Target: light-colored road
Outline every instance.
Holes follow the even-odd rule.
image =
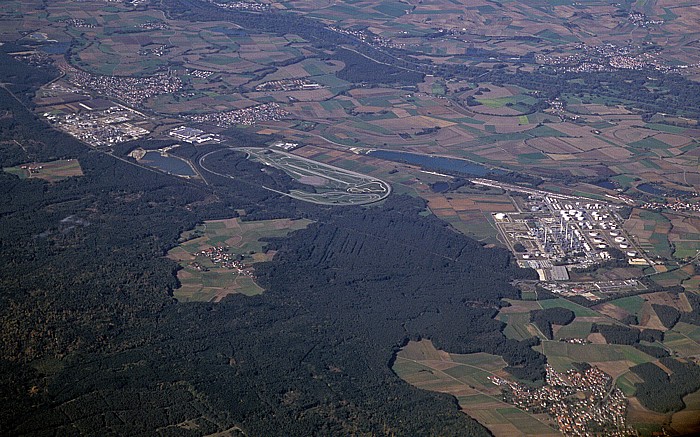
[[[302,201],[325,205],[361,205],[377,202],[387,197],[391,192],[391,186],[386,182],[370,176],[318,162],[313,160],[277,150],[264,148],[231,148],[229,149],[220,149],[203,155],[198,162],[200,168],[210,173],[226,178],[235,178],[231,175],[219,173],[206,166],[206,159],[212,155],[227,150],[232,150],[246,153],[248,158],[280,169],[296,179],[306,176],[317,176],[328,182],[319,188],[325,191],[314,193],[297,190],[283,192],[263,185],[262,188]]]

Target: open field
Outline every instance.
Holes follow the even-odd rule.
[[[268,101],[289,103],[289,111],[299,119],[322,121],[313,133],[353,146],[379,146],[468,156],[515,169],[579,176],[634,177],[671,187],[677,184],[698,185],[700,178],[696,160],[697,132],[685,127],[646,121],[619,102],[609,102],[585,95],[562,95],[563,110],[535,106],[542,98],[523,87],[453,81],[430,77],[413,92],[384,88],[379,93],[358,88],[334,75],[344,67],[341,61],[325,59],[299,36],[256,33],[225,21],[213,21],[202,27],[169,18],[161,11],[134,7],[128,4],[113,5],[107,14],[97,5],[55,1],[45,7],[43,25],[38,31],[39,14],[13,1],[6,14],[23,13],[27,18],[6,34],[36,31],[63,42],[70,35],[78,40],[70,60],[75,66],[97,74],[142,76],[171,69],[184,84],[184,91],[157,95],[145,105],[162,113],[225,111]],[[685,48],[686,42],[670,36],[696,20],[699,14],[693,7],[660,1],[634,5],[650,18],[664,19],[663,30],[652,32],[614,21],[615,7],[593,3],[573,6],[565,2],[544,7],[538,3],[492,5],[482,1],[465,9],[463,2],[441,0],[413,8],[357,2],[328,5],[321,2],[289,2],[275,6],[331,22],[342,27],[369,27],[376,35],[422,53],[436,63],[464,63],[485,66],[516,61],[527,53],[547,52],[552,58],[574,54],[577,42],[594,47],[602,42],[593,34],[605,35],[605,41],[624,46],[628,32],[645,33],[647,41],[663,48],[660,61],[676,65],[700,61],[699,52]],[[321,86],[314,90],[256,91],[257,84],[283,79],[309,79]],[[471,28],[470,35],[431,39],[428,45],[421,37],[437,28],[466,28]],[[696,245],[686,244],[679,248],[679,257],[688,254]],[[486,53],[471,53],[474,43]],[[507,53],[508,58],[493,58],[494,53]],[[590,13],[598,18],[592,22],[583,17]],[[441,128],[426,135],[423,129]],[[477,105],[464,105],[472,97]],[[194,71],[205,72],[208,76],[196,76]],[[489,35],[478,36],[487,28]]]
[[[561,435],[550,427],[553,422],[544,415],[536,415],[514,407],[501,401],[500,388],[489,381],[487,377],[492,375],[502,377],[508,376],[502,369],[507,365],[500,357],[484,353],[462,355],[449,353],[435,349],[430,341],[423,340],[418,342],[410,342],[398,353],[392,369],[396,374],[406,381],[420,388],[454,395],[457,399],[460,407],[465,412],[485,426],[496,436],[550,436]]]
[[[698,391],[688,395],[683,398],[686,407],[682,410],[672,415],[671,420],[671,426],[678,432],[683,435],[696,435],[700,434],[700,424],[698,424],[697,417],[700,416],[700,391]]]
[[[291,33],[249,30],[217,16],[206,22],[190,22],[156,9],[158,2],[9,1],[1,9],[0,43],[31,41],[40,55],[53,59],[76,88],[63,108],[78,108],[84,97],[99,92],[82,87],[82,72],[106,81],[136,78],[146,81],[161,73],[178,86],[167,92],[151,92],[137,108],[147,114],[151,138],[167,139],[168,126],[184,123],[182,116],[213,114],[275,102],[284,108],[285,116],[255,123],[242,131],[300,143],[293,152],[245,148],[251,159],[279,168],[309,188],[280,193],[301,201],[325,205],[358,206],[382,201],[393,191],[426,199],[424,215],[433,214],[457,230],[486,244],[502,245],[491,214],[519,211],[517,196],[501,190],[468,186],[440,191],[435,184],[459,181],[460,177],[426,172],[415,166],[365,156],[369,148],[458,157],[521,174],[544,178],[541,188],[598,199],[616,196],[671,202],[678,196],[697,204],[700,179],[700,133],[695,119],[650,112],[637,102],[580,92],[557,93],[503,84],[498,72],[550,72],[566,59],[612,46],[651,58],[657,66],[681,66],[686,77],[700,79],[700,61],[697,1],[643,0],[621,4],[567,0],[511,2],[480,0],[433,0],[428,2],[308,1],[265,2],[278,12],[304,14],[374,45],[373,50],[390,58],[401,49],[435,65],[484,68],[484,75],[426,75],[422,84],[402,86],[351,79],[341,73],[349,66],[334,58],[333,48]],[[690,306],[684,294],[657,293],[621,298],[588,309],[563,298],[537,301],[537,293],[529,290],[526,301],[512,301],[495,316],[506,325],[504,335],[517,341],[537,337],[543,341],[537,347],[557,370],[568,370],[576,362],[590,362],[614,377],[627,396],[633,396],[638,378],[628,368],[655,359],[630,346],[606,344],[601,334],[591,332],[594,323],[617,323],[634,314],[640,327],[664,330],[664,346],[673,356],[700,356],[700,328],[681,322],[669,331],[662,325],[651,304],[664,304],[686,312]],[[262,238],[282,236],[308,225],[309,221],[273,220],[250,222],[233,219],[207,222],[183,234],[179,245],[166,255],[181,265],[175,297],[182,301],[217,301],[232,293],[252,295],[264,292],[255,282],[255,263],[272,259]],[[549,420],[501,402],[499,389],[486,378],[506,375],[502,358],[486,354],[457,355],[435,349],[429,341],[411,342],[398,354],[393,370],[416,387],[455,395],[461,408],[498,435],[553,435]],[[682,285],[688,293],[700,291],[700,279],[691,262],[700,250],[700,220],[694,215],[635,207],[624,227],[657,264],[644,271],[661,286]],[[694,432],[700,394],[687,396],[688,409],[673,416],[651,414],[632,400],[632,419],[656,426],[670,420],[676,430]],[[8,173],[55,182],[83,174],[78,161],[65,160],[4,169]],[[570,308],[577,316],[569,326],[554,326],[554,341],[549,341],[530,320],[530,310],[555,307]],[[599,275],[632,276],[642,271],[621,267]],[[209,150],[192,145],[204,170]],[[635,24],[631,12],[657,24]],[[37,103],[48,107],[55,96],[41,96]],[[589,344],[571,344],[561,339],[586,339]],[[646,86],[663,82],[652,76]],[[304,82],[290,88],[289,80]]]
[[[17,175],[21,178],[35,178],[45,180],[49,182],[55,182],[75,176],[82,176],[83,174],[80,164],[76,159],[70,159],[66,160],[60,160],[48,162],[32,163],[25,164],[18,166],[5,168],[2,170],[8,173]]]
[[[208,221],[182,234],[180,244],[168,252],[167,257],[179,263],[182,269],[178,271],[178,278],[182,286],[174,291],[175,297],[182,301],[217,301],[229,294],[238,293],[249,295],[261,294],[263,290],[254,282],[254,263],[270,260],[275,253],[263,250],[266,243],[261,239],[284,236],[293,231],[304,228],[311,222],[307,220],[293,220],[285,219],[245,222],[235,217],[234,219]]]

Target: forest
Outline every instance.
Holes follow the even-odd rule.
[[[530,312],[530,321],[534,323],[547,339],[552,340],[553,338],[553,324],[564,326],[569,324],[574,320],[575,316],[574,312],[568,309],[559,307],[538,310],[534,310]]]
[[[392,356],[410,339],[431,338],[438,347],[454,352],[484,351],[504,356],[513,376],[540,381],[544,374],[544,357],[530,348],[534,342],[509,340],[502,334],[503,324],[493,319],[504,297],[517,298],[519,293],[510,283],[513,279],[535,278],[533,271],[516,268],[506,250],[489,249],[455,232],[436,218],[421,216],[426,204],[413,198],[392,195],[381,207],[328,207],[304,204],[260,188],[260,182],[293,185],[284,173],[261,173],[262,165],[249,161],[234,163],[245,178],[225,179],[210,175],[208,186],[151,171],[86,147],[38,119],[5,90],[0,90],[0,130],[3,140],[1,167],[34,160],[78,159],[85,175],[53,183],[0,173],[0,318],[3,347],[0,353],[0,417],[5,435],[66,435],[103,433],[122,435],[203,435],[228,429],[252,435],[396,434],[401,435],[489,435],[482,426],[459,411],[455,398],[414,388],[391,372]],[[258,268],[259,281],[268,290],[258,297],[232,296],[219,303],[178,303],[171,295],[177,284],[175,263],[162,257],[184,231],[204,220],[232,217],[245,210],[244,220],[275,217],[308,218],[316,222],[307,229],[268,244],[278,252],[274,260]],[[22,65],[1,54],[0,79],[29,77],[18,91],[32,92],[47,76],[20,75]]]
[[[685,395],[700,390],[700,366],[690,362],[684,362],[670,357],[659,359],[660,363],[672,372],[671,376],[660,367],[652,363],[644,363],[631,368],[631,370],[642,378],[645,382],[636,384],[636,396],[644,406],[654,411],[662,413],[677,411],[681,410],[685,405],[682,399]]]
[[[598,332],[602,334],[608,344],[630,345],[651,356],[658,358],[670,356],[668,351],[664,349],[660,342],[663,341],[664,335],[662,331],[651,329],[640,330],[635,328],[619,325],[596,324],[594,323],[592,327],[592,332]],[[641,343],[641,341],[649,343],[657,343],[657,345],[645,344]]]
[[[361,82],[369,84],[394,84],[408,86],[414,86],[423,81],[424,75],[414,71],[410,71],[391,65],[387,65],[376,62],[362,55],[350,50],[339,48],[334,51],[333,59],[342,61],[346,66],[336,74],[339,78],[351,82]]]
[[[281,172],[238,157],[212,164],[221,170],[234,170],[236,179],[207,174],[207,185],[162,174],[88,148],[71,137],[54,130],[26,109],[35,88],[58,75],[48,67],[31,68],[0,52],[0,81],[9,85],[0,90],[0,167],[72,157],[80,162],[84,175],[52,183],[0,173],[0,331],[0,421],[3,435],[55,435],[102,434],[131,435],[205,435],[226,430],[247,435],[490,435],[486,429],[460,411],[455,398],[414,388],[390,371],[395,353],[410,340],[429,339],[439,348],[455,353],[486,352],[503,356],[513,377],[537,383],[543,380],[545,357],[532,349],[537,338],[518,341],[504,337],[504,324],[494,319],[505,299],[520,297],[511,281],[538,277],[533,271],[517,268],[506,250],[490,249],[455,232],[436,217],[424,216],[426,205],[420,200],[396,194],[374,207],[326,207],[299,202],[260,187],[265,184],[287,190],[298,184]],[[344,43],[357,51],[334,52],[345,59],[347,80],[375,83],[389,72],[394,83],[413,83],[422,74],[431,72],[519,84],[553,92],[594,92],[621,97],[630,92],[650,110],[665,104],[668,111],[696,114],[700,96],[679,77],[658,82],[658,92],[641,86],[641,75],[622,85],[614,75],[552,77],[541,72],[512,74],[457,65],[436,67],[400,51],[382,52],[310,19],[288,13],[256,14],[222,10],[195,0],[164,0],[171,13],[193,20],[229,20],[258,32],[297,33],[323,51]],[[267,243],[277,256],[255,270],[266,293],[253,297],[231,295],[219,303],[179,303],[173,297],[178,265],[163,257],[183,232],[206,220],[236,217],[245,211],[244,220],[290,217],[314,220],[308,228]],[[682,394],[698,389],[678,379],[687,376],[698,382],[697,366],[662,357],[673,376],[643,365],[634,371],[645,380],[637,388],[641,402],[657,411],[677,410]],[[598,326],[609,343],[629,344],[655,356],[664,356],[664,349],[644,343],[660,342],[664,333]],[[571,313],[533,313],[533,321],[545,328],[570,322]],[[183,147],[174,152],[194,161],[212,148]],[[685,322],[700,324],[700,301],[689,298],[694,310],[679,317]],[[255,145],[263,139],[233,129],[225,133]],[[117,155],[139,146],[155,147],[155,143],[118,146]],[[654,385],[661,383],[668,387],[661,398],[654,398]],[[679,319],[664,308],[666,321],[673,324]]]

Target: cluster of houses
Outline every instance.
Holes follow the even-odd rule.
[[[615,384],[611,377],[596,367],[590,367],[585,370],[570,370],[564,373],[555,371],[551,366],[546,365],[546,385],[535,388],[494,376],[487,378],[493,383],[501,387],[505,401],[531,413],[546,413],[556,421],[563,435],[582,437],[601,435],[616,436],[627,436],[636,435],[634,430],[625,423],[627,402],[622,392]]]

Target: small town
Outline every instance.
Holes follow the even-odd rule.
[[[561,432],[566,436],[589,437],[603,434],[607,436],[627,436],[636,435],[635,431],[626,424],[625,419],[627,402],[621,390],[615,386],[613,379],[596,367],[589,367],[585,370],[570,370],[565,373],[556,372],[551,366],[546,365],[546,384],[538,389],[494,376],[487,377],[491,382],[501,387],[504,401],[530,412],[549,414],[557,423]]]
[[[537,63],[556,67],[559,72],[579,72],[612,71],[624,69],[635,70],[655,70],[665,72],[678,72],[691,66],[687,65],[670,65],[661,60],[653,53],[645,51],[644,46],[620,46],[610,43],[592,46],[580,43],[573,47],[576,53],[564,55],[560,53],[536,54],[535,58]]]
[[[346,29],[336,26],[329,26],[330,29],[338,33],[354,36],[360,40],[376,48],[382,47],[387,48],[396,48],[400,49],[405,47],[405,44],[395,43],[388,39],[372,34],[365,30],[354,30]]]
[[[674,202],[648,202],[641,205],[641,208],[651,210],[657,211],[670,210],[676,212],[700,212],[700,204],[684,202],[680,201]]]
[[[214,0],[209,0],[209,2],[223,9],[240,10],[256,12],[263,12],[270,11],[272,6],[268,5],[270,4],[244,1],[218,2]]]
[[[277,103],[266,103],[256,106],[223,112],[193,115],[188,117],[191,120],[197,122],[212,123],[220,127],[230,127],[238,125],[252,125],[259,122],[270,121],[277,121],[286,117],[290,114]]]
[[[88,73],[66,65],[61,65],[71,83],[93,92],[114,98],[133,106],[140,106],[147,100],[157,95],[179,91],[182,87],[182,82],[177,76],[166,73],[159,73],[144,77],[101,76]]]

